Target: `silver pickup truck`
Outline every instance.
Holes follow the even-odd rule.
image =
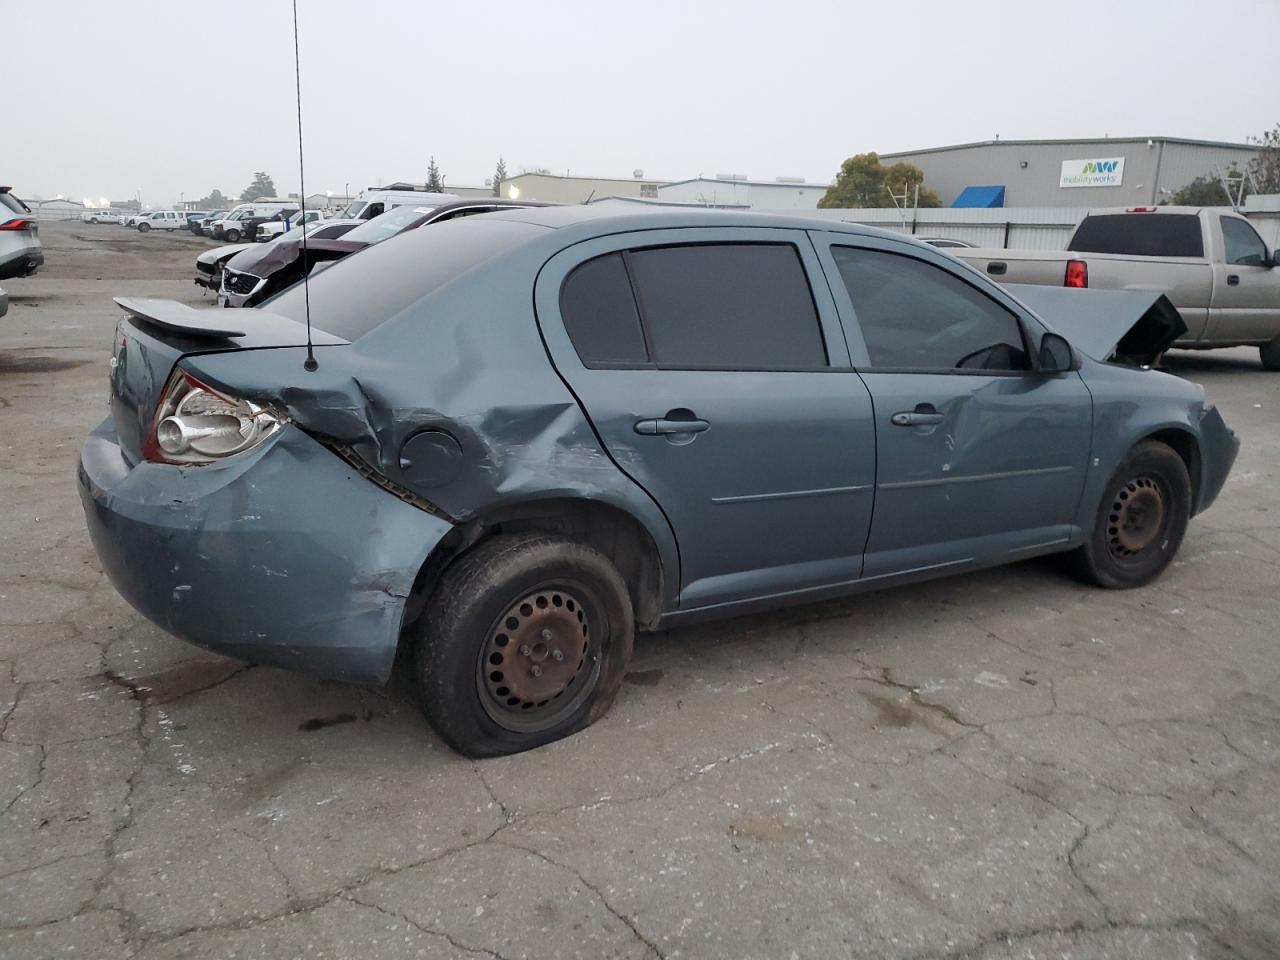
[[[1250,222],[1229,209],[1164,206],[1092,210],[1077,227],[1065,251],[1017,251],[963,247],[950,251],[999,282],[1125,290],[1156,290],[1165,293],[1183,316],[1188,331],[1175,347],[1201,349],[1247,345],[1258,346],[1264,368],[1280,371],[1280,254],[1269,250]]]

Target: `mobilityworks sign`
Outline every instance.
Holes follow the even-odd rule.
[[[1113,158],[1074,160],[1063,161],[1061,168],[1060,187],[1097,187],[1118,186],[1122,184],[1124,157]]]

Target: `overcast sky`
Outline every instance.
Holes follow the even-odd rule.
[[[1280,37],[1280,0],[1244,0],[1225,7],[1198,0],[868,2],[841,0],[635,2],[536,0],[461,3],[402,0],[299,0],[308,193],[424,178],[433,154],[450,184],[481,185],[502,153],[510,173],[537,167],[583,175],[676,179],[731,171],[767,180],[782,174],[827,182],[846,156],[988,139],[1161,135],[1241,141],[1280,122],[1278,75],[1262,41]],[[0,180],[24,197],[131,198],[139,191],[149,207],[202,197],[215,187],[237,195],[258,168],[271,173],[281,194],[298,189],[291,16],[289,0],[3,0],[5,108],[0,126]]]

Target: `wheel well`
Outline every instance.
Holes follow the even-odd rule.
[[[1191,484],[1191,504],[1193,513],[1199,500],[1200,482],[1200,455],[1198,443],[1195,437],[1187,431],[1175,427],[1155,432],[1142,439],[1147,440],[1154,440],[1164,443],[1176,452],[1182,460],[1187,469]]]
[[[564,499],[537,501],[502,507],[456,526],[433,551],[417,577],[404,622],[408,624],[419,616],[439,578],[450,565],[481,542],[495,535],[514,533],[546,533],[565,537],[597,549],[612,562],[628,587],[638,628],[652,627],[662,613],[663,570],[656,544],[641,524],[624,511],[597,501]]]

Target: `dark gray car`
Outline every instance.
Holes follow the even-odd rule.
[[[672,210],[619,214],[597,206],[490,213],[410,232],[364,250],[255,309],[201,312],[167,301],[125,300],[112,365],[112,414],[86,442],[79,479],[92,538],[111,581],[144,614],[179,637],[231,656],[354,681],[385,682],[403,644],[431,724],[467,755],[498,755],[543,744],[584,727],[607,711],[625,672],[635,632],[836,596],[1063,551],[1084,578],[1106,587],[1136,587],[1156,577],[1173,558],[1190,517],[1216,499],[1238,445],[1198,385],[1143,367],[1182,331],[1179,315],[1156,293],[1041,292],[1037,308],[946,254],[912,240],[853,225],[760,215]],[[317,365],[305,364],[308,296]]]

